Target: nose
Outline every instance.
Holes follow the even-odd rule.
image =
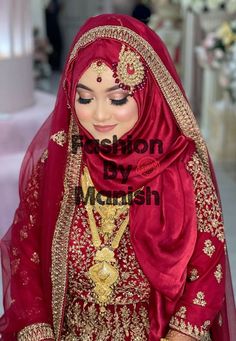
[[[111,117],[111,113],[109,109],[103,101],[97,101],[96,106],[94,113],[94,119],[98,122],[103,122],[108,121]]]

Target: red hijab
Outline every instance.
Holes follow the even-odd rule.
[[[83,156],[84,160],[88,166],[94,183],[98,190],[105,190],[109,191],[111,188],[118,191],[123,190],[127,192],[129,187],[135,191],[145,185],[159,174],[182,153],[188,144],[187,140],[180,132],[168,106],[158,86],[155,86],[155,81],[152,74],[143,60],[146,71],[147,79],[145,83],[144,89],[136,91],[133,98],[137,101],[139,116],[138,121],[131,130],[121,137],[122,143],[117,142],[117,147],[112,146],[115,152],[107,154],[106,149],[100,146],[99,152],[87,153],[85,148],[83,148]],[[83,72],[95,61],[101,60],[110,67],[119,60],[119,53],[123,44],[112,40],[99,39],[78,52],[78,56],[75,63],[70,65],[70,72],[65,83],[68,93],[69,103],[73,109],[76,91],[76,86]],[[123,184],[121,172],[117,172],[117,176],[108,180],[104,179],[104,162],[110,163],[114,163],[118,169],[122,166],[124,169],[131,168],[127,182]],[[125,152],[123,146],[125,142],[128,150],[128,145],[134,148],[135,142],[139,141],[143,141],[150,147],[153,140],[161,142],[152,149],[154,153],[150,153],[149,147],[145,152],[137,153],[137,148],[131,152]],[[157,161],[158,167],[146,177],[139,173],[139,166],[147,157],[151,157]],[[78,123],[83,143],[84,144],[94,137]],[[140,149],[142,152],[142,146],[140,143]],[[76,116],[72,108],[73,113],[76,119]]]

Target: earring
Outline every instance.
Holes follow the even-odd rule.
[[[99,61],[94,62],[91,64],[91,68],[97,73],[97,82],[102,82],[102,78],[101,76],[102,74],[105,70],[106,65],[100,60],[97,60]]]
[[[125,90],[129,90],[132,96],[135,91],[139,89],[143,89],[146,81],[146,68],[142,62],[138,54],[137,54],[124,45],[123,44],[121,50],[119,54],[119,59],[118,63],[112,63],[113,75],[115,81],[121,88]]]

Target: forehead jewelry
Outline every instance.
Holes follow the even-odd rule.
[[[146,80],[146,68],[140,58],[140,56],[133,51],[131,51],[129,47],[123,45],[119,54],[119,59],[118,63],[112,63],[113,73],[113,77],[115,78],[115,82],[122,88],[129,91],[131,95],[137,90],[143,88],[145,84]]]
[[[102,82],[102,77],[101,77],[103,72],[105,71],[105,67],[106,67],[104,63],[100,60],[99,60],[95,62],[94,61],[91,65],[91,68],[96,72],[97,76],[97,82]]]

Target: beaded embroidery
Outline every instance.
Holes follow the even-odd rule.
[[[129,90],[131,94],[136,90],[141,89],[144,87],[146,77],[145,72],[145,68],[139,56],[129,48],[124,45],[123,44],[119,56],[119,62],[112,65],[113,69],[113,77],[115,78],[115,82],[118,83],[120,87],[126,90]]]

